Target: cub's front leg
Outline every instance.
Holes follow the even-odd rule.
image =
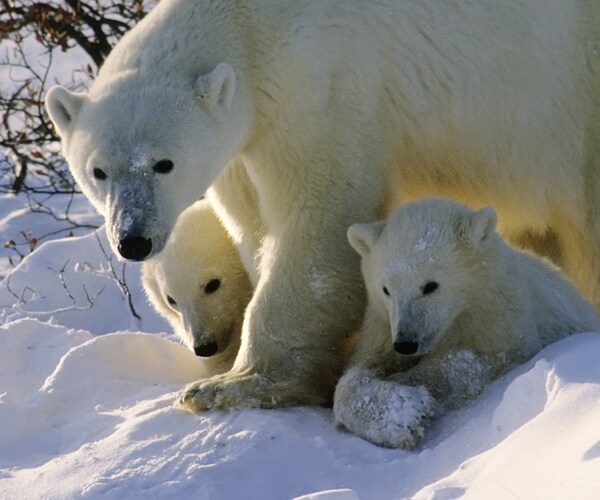
[[[491,362],[487,357],[479,355],[468,349],[459,348],[446,351],[442,349],[438,352],[428,353],[411,369],[390,376],[390,380],[404,385],[419,386],[424,386],[437,402],[437,410],[440,414],[445,410],[460,407],[477,396],[494,378],[495,371]]]
[[[426,422],[434,413],[434,399],[424,386],[402,384],[389,379],[389,374],[400,373],[411,368],[415,361],[399,355],[393,351],[388,323],[370,306],[367,311],[363,327],[351,363],[351,367],[338,382],[334,398],[334,416],[337,423],[342,425],[353,433],[380,446],[405,448],[410,449],[415,447],[423,435]]]
[[[356,367],[349,370],[339,381],[334,398],[334,415],[337,423],[341,424],[351,432],[378,445],[387,447],[411,449],[415,447],[423,436],[426,422],[434,413],[434,400],[424,386],[410,386],[379,378],[372,372]]]

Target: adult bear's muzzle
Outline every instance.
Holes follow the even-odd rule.
[[[150,255],[152,251],[152,241],[150,238],[146,238],[139,236],[135,236],[131,237],[127,237],[120,240],[118,244],[118,252],[124,259],[135,261],[142,261]]]

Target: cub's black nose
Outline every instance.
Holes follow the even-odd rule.
[[[399,353],[405,355],[412,355],[416,353],[418,349],[418,342],[394,342],[394,350]]]
[[[120,241],[118,245],[118,251],[123,258],[134,261],[141,261],[150,255],[152,248],[152,240],[142,237],[129,237],[131,238],[126,238]]]
[[[216,342],[212,342],[198,346],[194,346],[194,351],[197,356],[204,357],[210,357],[217,353],[218,349],[218,346]]]

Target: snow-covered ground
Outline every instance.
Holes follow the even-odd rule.
[[[120,263],[111,253],[103,230],[72,229],[69,221],[58,221],[51,214],[32,213],[24,196],[1,195],[0,200],[0,462],[0,499],[141,498],[286,500],[298,497],[323,500],[414,499],[600,499],[600,333],[582,333],[548,347],[532,360],[491,385],[478,400],[438,421],[420,448],[412,452],[377,447],[335,427],[330,409],[308,407],[276,410],[249,410],[191,415],[172,407],[179,389],[205,374],[200,360],[173,338],[166,323],[151,310],[141,289],[138,265]],[[69,219],[87,227],[102,224],[83,197],[76,197],[70,207]],[[71,58],[54,67],[48,81],[71,74],[65,68],[81,66],[81,54],[69,53]],[[34,237],[43,243],[15,269],[8,258],[18,259],[15,250],[26,255]],[[63,197],[41,200],[44,206],[60,210],[68,203]],[[0,83],[20,75],[0,72]],[[12,239],[16,244],[1,247]]]
[[[0,263],[5,275],[0,290],[0,498],[17,499],[115,498],[290,499],[304,495],[320,499],[472,498],[477,499],[600,499],[600,333],[583,333],[546,348],[539,356],[494,383],[476,402],[438,421],[421,447],[412,452],[379,448],[334,427],[331,409],[309,407],[275,410],[250,410],[190,415],[171,406],[181,386],[204,375],[201,361],[176,341],[163,321],[152,312],[141,290],[138,265],[119,263],[111,253],[102,229],[88,234],[46,242],[16,268]],[[61,224],[23,209],[23,200],[6,195],[0,198],[0,240],[5,241],[19,226],[50,230]],[[78,197],[72,211],[79,220],[99,222],[84,200]]]

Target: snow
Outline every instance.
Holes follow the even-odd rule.
[[[421,238],[414,246],[414,251],[417,252],[421,252],[425,250],[429,244],[429,243],[425,238]]]
[[[271,410],[243,410],[192,415],[172,407],[181,387],[205,375],[201,361],[177,341],[166,325],[149,306],[141,289],[138,264],[121,264],[111,253],[102,228],[84,235],[46,241],[14,269],[4,260],[5,277],[0,286],[0,498],[15,499],[116,498],[289,499],[300,497],[307,500],[503,498],[550,499],[597,499],[600,493],[600,333],[580,333],[547,348],[536,357],[490,385],[478,400],[440,419],[427,431],[423,444],[414,451],[379,448],[335,426],[331,409],[306,407]],[[0,201],[0,233],[5,240],[15,228],[43,224],[46,231],[55,231],[61,223],[24,210],[24,202],[6,194]],[[97,218],[83,200],[77,199],[77,212],[83,221]],[[132,314],[125,289],[129,290],[137,317]]]
[[[60,236],[65,237],[70,234],[77,235],[88,234],[93,227],[99,227],[102,223],[102,218],[92,210],[86,200],[81,196],[77,196],[71,201],[70,195],[62,195],[32,194],[28,199],[24,193],[18,196],[10,194],[1,195],[0,220],[0,280],[12,269],[9,260],[9,256],[18,264],[18,257],[14,251],[4,245],[7,241],[14,240],[17,250],[24,255],[29,252],[30,245],[29,240],[33,237],[41,243]],[[65,206],[69,206],[68,214],[65,213]],[[56,214],[64,220],[56,220]],[[33,216],[32,211],[37,212]],[[31,178],[36,181],[35,177]]]
[[[387,272],[391,275],[404,275],[408,276],[416,274],[416,266],[412,263],[405,259],[396,257],[391,259],[387,268]]]

